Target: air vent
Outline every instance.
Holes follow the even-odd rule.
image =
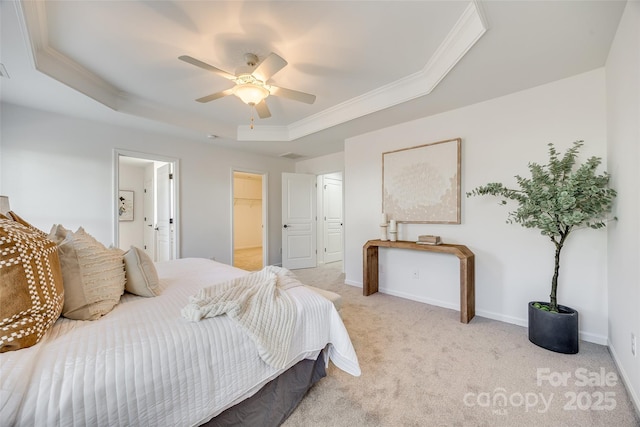
[[[0,64],[0,77],[10,78],[10,77],[5,67],[1,62]]]
[[[298,159],[306,156],[291,152],[287,152],[287,153],[282,154],[278,157],[281,157],[291,159]]]

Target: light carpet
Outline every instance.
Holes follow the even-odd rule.
[[[262,247],[255,247],[251,248],[238,249],[234,250],[234,260],[233,264],[235,267],[243,269],[249,271],[258,271],[263,268],[263,256]]]
[[[362,371],[362,377],[353,377],[330,365],[327,376],[312,388],[284,425],[288,427],[307,426],[554,426],[598,426],[639,427],[640,419],[634,409],[607,347],[582,341],[577,355],[563,355],[539,348],[528,341],[526,328],[476,316],[469,324],[459,323],[459,312],[379,293],[364,298],[360,288],[345,285],[342,263],[331,263],[318,268],[293,271],[303,283],[337,292],[343,296],[342,316],[356,350]]]

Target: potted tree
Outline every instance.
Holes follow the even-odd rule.
[[[570,307],[558,304],[557,293],[561,256],[561,252],[570,233],[578,228],[591,228],[598,229],[606,226],[606,216],[611,210],[616,191],[608,187],[610,175],[606,172],[598,175],[597,169],[601,163],[601,158],[592,157],[580,165],[576,165],[576,159],[584,141],[576,141],[562,156],[557,151],[553,144],[549,144],[549,161],[547,165],[532,163],[528,165],[531,177],[527,178],[516,175],[518,189],[509,188],[500,183],[490,183],[468,192],[466,196],[490,195],[502,197],[501,204],[506,205],[508,199],[518,204],[516,209],[508,213],[508,223],[517,223],[527,228],[536,228],[555,245],[555,264],[551,282],[550,302],[531,301],[528,307],[529,327],[529,340],[534,344],[553,351],[570,354],[578,353],[578,312]]]

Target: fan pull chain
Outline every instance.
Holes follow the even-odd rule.
[[[250,110],[251,114],[250,115],[250,129],[253,130],[254,128],[254,113],[255,109],[253,105],[250,105]]]

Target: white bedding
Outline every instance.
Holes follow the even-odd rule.
[[[30,348],[0,354],[0,419],[3,425],[46,426],[50,425],[71,426],[195,426],[207,421],[224,410],[257,392],[262,386],[285,370],[274,369],[262,361],[252,340],[227,317],[223,316],[194,323],[181,318],[180,310],[200,288],[242,276],[245,271],[209,260],[192,258],[156,264],[163,285],[162,294],[154,298],[144,298],[126,294],[113,311],[97,321],[78,321],[60,318],[40,343]],[[298,307],[297,321],[289,353],[288,368],[304,358],[314,358],[329,343],[327,354],[337,367],[353,375],[361,375],[358,361],[346,329],[332,303],[305,287],[299,286],[286,290]]]
[[[297,305],[285,290],[302,284],[289,270],[275,266],[268,266],[261,270],[218,284],[201,289],[198,293],[190,298],[190,303],[182,309],[181,315],[188,320],[195,321],[225,315],[232,319],[250,336],[257,347],[261,358],[272,367],[283,368],[289,363],[289,351],[297,316]]]

